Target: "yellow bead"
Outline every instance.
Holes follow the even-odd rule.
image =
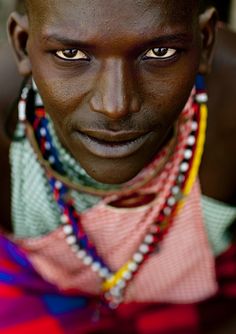
[[[102,284],[102,287],[103,291],[107,291],[114,287],[118,282],[122,279],[125,272],[128,271],[128,267],[130,263],[130,261],[127,263],[122,267],[111,277]]]

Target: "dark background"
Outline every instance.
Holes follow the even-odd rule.
[[[223,22],[228,22],[229,18],[230,2],[230,0],[215,0],[211,3],[217,8],[219,12],[220,20],[225,21]]]

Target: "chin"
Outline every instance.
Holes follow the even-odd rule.
[[[110,173],[100,173],[96,170],[91,172],[87,171],[87,172],[92,178],[101,183],[107,184],[111,184],[117,185],[122,184],[129,181],[134,178],[137,174],[138,173],[131,173],[123,175],[119,173],[119,170],[114,172],[112,169]]]
[[[107,161],[100,164],[98,162],[93,164],[88,164],[88,160],[84,163],[80,162],[82,166],[89,175],[95,180],[102,183],[107,184],[111,184],[117,185],[122,184],[129,181],[135,177],[140,171],[145,166],[134,166],[134,164],[126,161]],[[96,168],[93,167],[96,166]]]

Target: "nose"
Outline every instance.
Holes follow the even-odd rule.
[[[127,63],[120,59],[116,59],[107,59],[104,65],[103,64],[98,76],[90,101],[90,107],[92,111],[101,113],[114,120],[123,118],[130,113],[138,112],[140,108],[140,98],[138,93],[134,76]]]

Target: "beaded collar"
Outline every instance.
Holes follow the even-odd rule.
[[[119,305],[122,301],[128,283],[138,271],[141,265],[149,256],[168,231],[175,215],[183,204],[183,199],[190,191],[195,180],[198,170],[203,149],[206,125],[206,104],[207,98],[204,88],[202,78],[198,76],[196,86],[185,108],[180,117],[177,128],[176,139],[167,144],[150,165],[133,180],[119,189],[99,189],[73,182],[67,179],[50,131],[50,121],[46,114],[39,96],[28,86],[23,89],[19,105],[19,119],[21,123],[22,134],[27,135],[35,151],[48,179],[54,199],[58,205],[61,213],[61,220],[65,234],[66,241],[81,261],[99,275],[104,298],[108,301],[111,307]],[[136,196],[137,190],[158,179],[159,172],[166,168],[168,179],[168,165],[175,166],[173,162],[178,155],[179,163],[172,179],[169,187],[162,199],[162,204],[158,214],[154,217],[152,225],[148,228],[142,242],[129,261],[116,272],[112,271],[97,252],[95,247],[84,232],[80,220],[80,215],[75,209],[70,194],[70,189],[76,189],[104,196],[109,201],[119,200],[125,197],[131,199]],[[35,96],[33,110],[29,110],[29,96],[32,92]],[[158,196],[162,197],[162,187],[167,180],[162,179]],[[189,126],[183,133],[182,125],[188,120]],[[130,189],[127,193],[127,184]],[[143,197],[141,203],[146,199]]]

